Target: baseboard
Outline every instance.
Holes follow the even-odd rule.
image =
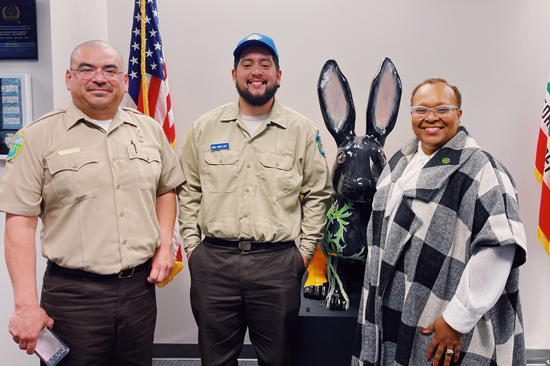
[[[198,344],[161,344],[157,343],[153,345],[153,357],[157,359],[196,359],[200,358]],[[545,349],[528,349],[526,351],[528,364],[544,364],[548,359],[550,350]],[[253,345],[245,344],[239,358],[244,359],[256,359],[256,355]]]

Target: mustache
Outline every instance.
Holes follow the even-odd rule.
[[[91,89],[98,88],[107,90],[108,92],[112,92],[113,90],[112,86],[106,83],[99,84],[94,82],[95,83],[93,83],[86,85],[86,91],[90,91]]]
[[[253,79],[257,81],[258,80],[260,80],[262,83],[267,84],[267,79],[263,78],[251,78],[247,79],[247,84],[252,82]]]

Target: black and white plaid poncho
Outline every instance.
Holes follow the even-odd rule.
[[[386,241],[387,218],[385,218],[385,208],[393,186],[418,148],[418,139],[410,140],[402,150],[394,155],[382,173],[373,203],[373,211],[368,227],[368,257],[359,316],[358,334],[352,365],[432,365],[426,358],[427,348],[434,335],[421,334],[421,329],[426,328],[440,316],[455,293],[465,266],[478,246],[500,246],[517,244],[514,263],[503,293],[497,302],[464,337],[458,365],[485,365],[514,366],[526,364],[521,310],[519,296],[519,266],[526,261],[526,237],[520,217],[516,189],[511,176],[502,164],[480,148],[464,128],[441,148],[404,189],[404,194]]]

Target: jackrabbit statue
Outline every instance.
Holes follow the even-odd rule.
[[[367,110],[366,136],[355,136],[355,109],[349,84],[334,60],[327,61],[322,69],[318,83],[318,93],[321,110],[327,128],[335,140],[338,147],[335,163],[332,172],[332,181],[334,190],[332,205],[327,214],[324,239],[320,246],[323,253],[317,251],[312,261],[312,269],[305,287],[304,295],[309,298],[322,299],[326,294],[326,308],[330,310],[348,310],[350,303],[346,288],[346,266],[360,265],[363,272],[367,254],[366,231],[372,208],[372,199],[376,190],[376,183],[386,163],[383,147],[387,136],[394,128],[397,118],[402,92],[401,81],[394,65],[389,58],[384,58],[371,86]],[[320,257],[321,253],[327,258],[328,287],[313,275],[325,259]]]

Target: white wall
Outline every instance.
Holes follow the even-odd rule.
[[[549,321],[546,310],[550,297],[548,258],[536,237],[540,188],[533,175],[536,143],[547,81],[550,70],[550,35],[547,24],[550,13],[550,3],[538,0],[516,1],[458,1],[418,0],[369,1],[353,0],[285,0],[191,1],[163,0],[158,2],[160,24],[165,51],[178,138],[178,152],[193,121],[206,111],[237,98],[231,78],[232,52],[237,42],[252,32],[265,33],[275,40],[281,59],[282,86],[277,95],[280,101],[312,119],[320,129],[330,167],[334,163],[336,147],[322,120],[316,93],[316,85],[320,70],[327,58],[335,58],[350,82],[357,110],[356,133],[365,134],[365,113],[371,81],[383,56],[391,57],[399,72],[403,83],[403,97],[397,126],[387,140],[385,150],[389,157],[413,135],[410,127],[409,100],[413,87],[428,77],[442,77],[459,87],[463,95],[463,122],[481,146],[504,162],[514,176],[520,192],[521,213],[528,235],[528,262],[522,269],[521,292],[528,348],[550,348],[550,340],[545,331]],[[160,309],[156,342],[196,342],[195,327],[188,306],[188,283],[186,279],[159,292]],[[109,5],[109,40],[128,58],[133,1],[120,1]]]
[[[322,0],[267,0],[201,1],[158,0],[160,22],[176,123],[178,152],[193,121],[204,112],[237,98],[231,78],[232,52],[237,42],[252,32],[264,33],[275,39],[281,59],[282,87],[277,94],[280,101],[312,119],[320,129],[330,166],[334,163],[336,147],[322,120],[316,93],[316,83],[322,65],[329,58],[336,59],[350,82],[357,110],[357,133],[365,132],[365,111],[371,81],[384,55],[392,59],[401,75],[404,93],[397,126],[387,140],[385,150],[389,157],[412,136],[408,109],[410,94],[415,85],[429,77],[442,77],[459,87],[463,95],[463,123],[483,148],[502,160],[513,174],[520,192],[521,213],[528,234],[529,250],[527,264],[522,267],[521,293],[528,349],[550,348],[550,340],[545,331],[550,319],[546,311],[550,296],[548,257],[536,239],[540,188],[533,175],[535,150],[546,84],[550,70],[550,32],[546,24],[550,13],[550,3],[540,0],[443,2],[435,0],[408,1]],[[134,0],[114,1],[55,0],[49,4],[52,8],[51,69],[48,79],[42,82],[46,89],[40,97],[48,105],[36,105],[38,96],[34,96],[35,117],[54,107],[64,107],[69,99],[62,80],[70,52],[75,45],[89,38],[105,39],[119,49],[127,61],[129,50]],[[158,292],[159,314],[155,342],[160,343],[196,343],[196,329],[189,306],[189,281],[186,267],[173,283]],[[0,343],[19,366],[24,358],[5,334],[11,307],[3,298],[0,302]],[[39,0],[39,27],[49,26],[47,15],[49,1]],[[37,65],[24,63],[23,69],[33,73],[33,89],[36,78],[46,77],[35,67],[42,67],[43,58]],[[0,285],[5,294],[12,294],[4,267],[0,265]],[[51,41],[40,31],[42,53]],[[19,64],[0,62],[0,73],[12,68]]]

